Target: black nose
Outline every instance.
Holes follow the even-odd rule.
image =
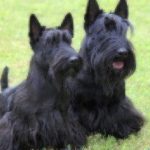
[[[76,75],[76,73],[78,73],[82,67],[83,62],[82,64],[82,58],[80,56],[76,55],[77,56],[71,56],[69,59],[69,71],[70,75]]]
[[[82,60],[80,56],[71,56],[69,59],[69,64],[73,67],[77,67],[81,65],[82,65]]]
[[[126,57],[127,57],[128,53],[127,49],[123,48],[119,48],[121,49],[117,49],[119,50],[117,51],[119,56]]]

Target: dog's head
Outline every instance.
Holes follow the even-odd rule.
[[[31,14],[29,24],[29,33],[30,43],[34,53],[34,59],[39,66],[48,73],[49,76],[58,77],[59,79],[63,77],[70,76],[74,76],[80,69],[82,65],[82,61],[78,54],[76,52],[71,46],[71,43],[73,35],[73,20],[72,16],[69,12],[64,18],[60,26],[53,28],[47,28],[41,25],[36,16]]]
[[[126,2],[126,0],[120,0],[114,12],[109,13],[105,13],[102,9],[100,9],[96,0],[89,0],[89,1],[86,12],[85,17],[84,27],[86,32],[86,36],[83,45],[84,56],[88,63],[90,67],[94,70],[97,77],[102,78],[99,76],[103,74],[108,75],[119,78],[124,78],[132,74],[134,71],[136,67],[135,57],[132,44],[131,43],[127,38],[127,34],[128,28],[132,26],[131,25],[127,19],[128,19],[128,6]]]

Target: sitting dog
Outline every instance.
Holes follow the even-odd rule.
[[[126,78],[133,74],[136,68],[136,63],[135,56],[132,44],[127,38],[127,32],[129,27],[131,26],[128,20],[128,6],[126,0],[120,0],[114,12],[109,13],[105,13],[102,9],[100,9],[96,0],[89,0],[85,15],[85,20],[84,24],[86,35],[84,39],[81,47],[80,54],[84,61],[84,67],[81,72],[77,75],[76,80],[73,80],[70,84],[72,91],[72,105],[75,113],[80,119],[81,125],[85,127],[88,135],[100,133],[106,136],[111,135],[117,138],[127,138],[131,133],[136,133],[140,130],[144,123],[144,118],[133,105],[130,99],[126,96],[125,81]]]
[[[72,111],[69,99],[69,92],[68,81],[72,80],[82,67],[82,60],[80,57],[71,46],[71,40],[73,36],[73,21],[72,17],[69,12],[65,17],[61,25],[55,28],[47,28],[42,26],[35,15],[30,15],[29,28],[29,32],[30,44],[34,53],[31,60],[29,72],[26,80],[24,81],[16,87],[5,92],[5,88],[9,85],[3,86],[4,93],[2,93],[2,99],[5,103],[6,109],[0,120],[0,150],[25,150],[47,148],[49,147],[57,150],[60,149],[62,150],[66,148],[69,143],[74,147],[80,147],[85,143],[86,139],[84,128],[78,123],[78,119]],[[5,75],[7,76],[7,72]]]

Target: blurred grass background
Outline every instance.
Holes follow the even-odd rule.
[[[1,0],[0,3],[0,74],[5,65],[10,66],[10,85],[15,85],[22,81],[26,77],[30,59],[32,54],[28,41],[28,23],[29,17],[31,13],[35,13],[43,25],[52,26],[50,27],[59,25],[62,20],[64,16],[67,12],[71,12],[73,14],[75,27],[75,35],[73,41],[73,45],[78,52],[84,35],[83,24],[83,14],[84,16],[87,0],[28,0],[24,1],[18,0]],[[148,5],[148,0],[132,0],[128,0],[130,12],[130,19],[135,28],[134,36],[129,37],[134,44],[137,58],[137,70],[134,75],[127,80],[127,95],[131,98],[133,102],[136,106],[143,114],[147,120],[145,126],[138,135],[131,135],[128,139],[116,141],[112,136],[106,139],[103,138],[99,135],[93,136],[89,138],[88,146],[85,150],[150,150],[150,34],[150,2]],[[98,0],[100,7],[107,11],[113,11],[118,1],[119,0]]]

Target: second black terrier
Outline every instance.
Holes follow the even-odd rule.
[[[133,105],[130,100],[126,95],[125,84],[125,79],[132,74],[135,70],[136,66],[136,62],[132,44],[126,37],[127,31],[130,24],[127,19],[128,15],[128,8],[127,4],[125,0],[121,0],[113,13],[104,13],[99,7],[96,0],[89,0],[85,17],[85,21],[84,28],[85,26],[86,35],[83,44],[81,48],[80,54],[83,58],[85,63],[84,68],[78,76],[76,80],[71,85],[74,90],[72,104],[77,115],[79,116],[81,124],[87,129],[87,134],[101,133],[104,135],[112,135],[118,138],[124,138],[128,137],[131,133],[135,133],[139,131],[144,124],[144,120],[142,116],[136,109]]]
[[[46,28],[43,26],[41,26],[35,15],[31,15],[30,19],[29,28],[30,32],[29,33],[31,47],[32,47],[34,54],[31,60],[29,72],[27,79],[18,86],[12,90],[2,95],[4,95],[7,108],[5,113],[0,121],[0,150],[22,150],[39,149],[45,147],[51,147],[55,149],[64,149],[69,144],[73,145],[73,147],[79,147],[85,143],[85,134],[83,129],[78,122],[77,117],[75,117],[70,107],[70,103],[68,98],[69,94],[68,90],[67,81],[72,79],[80,69],[82,65],[82,60],[71,46],[71,41],[73,34],[73,20],[71,14],[67,14],[62,23],[59,27],[53,28]]]

